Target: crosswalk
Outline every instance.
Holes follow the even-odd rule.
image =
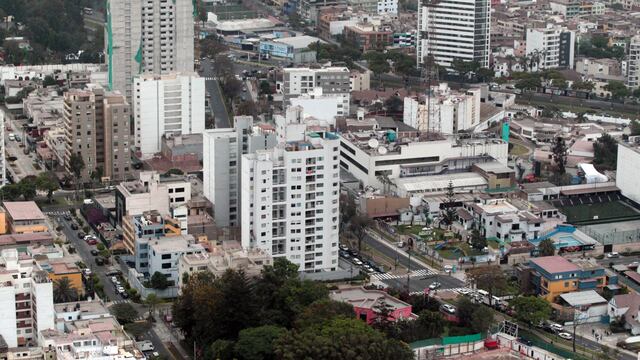
[[[60,210],[56,211],[52,210],[53,211],[43,211],[44,214],[50,216],[61,216],[70,215],[70,211],[68,210]]]
[[[216,77],[205,77],[205,81],[210,81],[217,80]]]
[[[407,274],[398,274],[384,273],[382,274],[374,274],[370,276],[372,277],[381,280],[399,279],[407,277]],[[438,273],[429,269],[422,269],[420,270],[412,271],[408,274],[410,278],[411,277],[422,277],[431,275],[435,275]]]
[[[466,291],[471,291],[469,288],[461,287],[457,288],[452,288],[448,289],[442,288],[437,289],[438,292],[446,291],[458,293],[462,293]],[[411,292],[408,294],[413,295],[421,295],[425,293],[422,291],[414,291],[416,292]]]
[[[129,299],[118,299],[120,300],[115,300],[111,302],[111,303],[115,305],[116,304],[127,303],[131,303],[133,302]]]

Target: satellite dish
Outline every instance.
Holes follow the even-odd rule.
[[[388,151],[386,147],[382,146],[378,148],[378,152],[380,155],[384,155],[387,154]]]
[[[376,139],[370,139],[368,142],[368,146],[373,149],[377,148],[379,145],[379,141]]]

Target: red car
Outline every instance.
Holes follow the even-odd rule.
[[[92,245],[96,245],[98,243],[96,239],[89,239],[88,241],[87,239],[87,244]]]

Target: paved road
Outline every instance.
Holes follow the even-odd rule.
[[[396,288],[405,289],[409,285],[409,292],[421,292],[432,283],[437,281],[442,284],[441,289],[452,289],[464,287],[464,282],[454,277],[440,273],[434,269],[425,267],[413,257],[409,257],[407,252],[390,244],[385,240],[374,237],[367,234],[363,240],[365,244],[390,259],[395,259],[400,266],[410,269],[409,282],[405,274],[401,274],[391,277],[391,275],[378,277],[381,281],[390,286]]]
[[[66,221],[62,215],[54,216],[55,221],[63,227],[62,231],[69,240],[74,246],[77,252],[82,258],[84,263],[99,277],[100,281],[103,285],[105,296],[104,302],[131,302],[127,299],[124,299],[116,293],[115,289],[110,279],[105,273],[111,266],[96,266],[94,256],[89,252],[93,249],[97,249],[95,245],[89,245],[84,241],[78,238],[77,231],[71,228],[72,221]],[[155,330],[151,329],[142,337],[149,340],[153,343],[155,349],[164,359],[173,359],[173,358],[159,337]],[[141,315],[144,311],[146,307],[132,303]],[[119,268],[116,264],[115,266]]]
[[[215,79],[214,64],[211,60],[206,59],[201,62],[202,76],[205,77],[205,85],[207,93],[210,95],[209,102],[210,109],[214,117],[215,128],[227,128],[231,127],[230,119],[222,95],[219,83],[217,79]]]
[[[27,155],[26,156],[23,152],[24,147],[20,147],[20,145],[26,145],[26,135],[22,127],[26,120],[13,120],[0,109],[3,113],[0,114],[0,118],[4,118],[5,129],[4,132],[5,152],[7,156],[13,156],[18,159],[12,163],[7,162],[6,165],[8,175],[12,176],[14,182],[17,182],[25,177],[29,175],[36,175],[44,171],[43,169],[37,170],[34,166],[34,162],[36,158],[34,151]],[[9,134],[12,133],[21,137],[21,141],[9,140]],[[6,125],[10,126],[11,130],[7,130]]]

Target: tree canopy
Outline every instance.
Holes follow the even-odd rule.
[[[615,139],[611,136],[605,132],[594,144],[594,158],[593,163],[598,169],[605,170],[615,170],[617,163],[617,143]]]
[[[531,325],[536,325],[542,321],[549,319],[552,309],[550,304],[543,298],[535,296],[521,296],[512,300],[510,304],[514,309],[516,313],[515,317],[519,320]]]
[[[551,256],[555,255],[555,250],[556,250],[552,239],[548,238],[541,241],[538,246],[539,254],[541,256]]]

